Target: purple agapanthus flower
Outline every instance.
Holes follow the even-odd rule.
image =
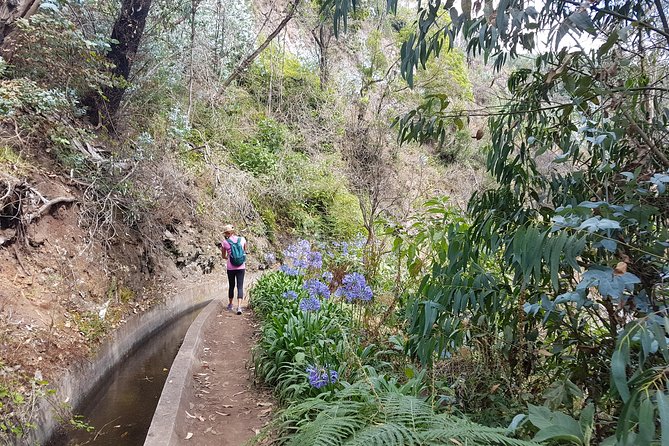
[[[276,263],[276,258],[274,254],[272,253],[268,253],[264,255],[265,263],[269,265],[274,265],[272,264]]]
[[[321,278],[322,276],[323,281],[327,284],[331,283],[333,279],[333,273],[329,271],[325,271],[324,273],[323,271]]]
[[[312,296],[304,298],[300,301],[299,305],[299,309],[306,312],[313,311],[318,311],[321,307],[321,303],[319,299]]]
[[[321,253],[316,251],[312,251],[307,254],[307,260],[308,266],[315,269],[319,269],[323,267],[322,266],[323,262]]]
[[[330,296],[330,291],[327,285],[320,281],[316,279],[309,279],[304,283],[303,287],[308,293],[312,297],[318,298],[321,297],[328,299]]]
[[[298,295],[297,292],[296,292],[292,290],[287,290],[289,291],[284,292],[282,296],[283,297],[290,300],[294,300],[296,299]]]
[[[296,276],[299,274],[299,270],[288,265],[284,264],[285,265],[281,265],[280,270],[284,273],[289,276]]]
[[[327,366],[323,367],[314,365],[310,365],[306,370],[308,377],[310,385],[315,388],[319,389],[329,384],[335,384],[338,380],[338,374],[336,370],[329,369]]]
[[[373,293],[371,287],[367,285],[365,277],[359,273],[352,273],[345,275],[342,281],[342,286],[336,291],[336,295],[339,296],[344,297],[349,303],[355,300],[360,300],[366,302],[370,301],[373,297]]]
[[[312,249],[310,242],[306,240],[301,240],[289,246],[288,246],[284,252],[285,263],[282,267],[281,270],[290,275],[298,275],[309,269],[321,269],[323,262],[321,253]]]

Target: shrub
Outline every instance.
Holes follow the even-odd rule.
[[[81,18],[75,16],[82,12],[83,3],[78,1],[58,0],[42,1],[37,13],[28,19],[18,20],[17,25],[18,31],[10,43],[14,52],[12,62],[12,74],[16,77],[28,77],[34,80],[42,87],[46,89],[67,87],[79,94],[84,94],[115,82],[109,74],[110,63],[104,55],[110,48],[109,38],[99,35],[86,35],[75,22]]]

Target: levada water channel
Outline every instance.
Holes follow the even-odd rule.
[[[47,444],[51,446],[81,446],[85,445],[108,446],[139,446],[143,445],[168,372],[189,327],[196,317],[201,307],[182,316],[149,338],[123,361],[75,413],[82,416],[81,420],[95,428],[89,432],[84,429],[69,430],[65,433],[60,433]]]

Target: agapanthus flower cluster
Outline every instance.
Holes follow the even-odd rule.
[[[349,303],[355,300],[360,300],[366,302],[370,301],[373,297],[373,293],[371,287],[367,285],[365,277],[362,274],[353,272],[344,276],[341,287],[334,293],[338,296],[344,297]]]
[[[267,253],[266,255],[265,253],[264,259],[266,264],[271,266],[272,265],[275,263],[276,263],[276,258],[274,254],[272,253]]]
[[[326,299],[330,298],[330,291],[327,285],[317,279],[309,279],[304,283],[303,288],[308,292],[309,296],[317,298],[322,297]]]
[[[318,311],[321,307],[321,303],[319,299],[315,297],[311,296],[302,299],[299,304],[299,309],[306,312],[314,311]]]
[[[328,271],[324,271],[321,276],[325,284],[330,284],[332,281],[334,277],[332,272]]]
[[[315,365],[310,365],[306,370],[308,377],[310,385],[315,388],[319,389],[329,384],[335,384],[338,380],[338,374],[336,370],[329,369],[328,367],[317,366]]]
[[[322,268],[322,256],[319,252],[311,250],[311,244],[306,240],[301,240],[296,243],[289,246],[284,252],[285,263],[280,268],[285,274],[292,275],[298,275],[311,268],[318,269]]]
[[[311,268],[318,269],[322,268],[323,262],[322,255],[320,252],[316,251],[312,251],[307,254],[307,262],[309,267]]]
[[[282,296],[283,297],[290,300],[295,300],[298,296],[297,292],[296,292],[292,290],[287,290],[289,291],[284,292]]]

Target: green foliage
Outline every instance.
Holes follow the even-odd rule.
[[[298,276],[289,276],[281,272],[276,271],[264,274],[260,279],[256,281],[250,293],[250,303],[256,313],[262,318],[266,318],[275,312],[283,308],[286,300],[282,295],[284,292],[289,290],[298,291],[301,284]]]
[[[309,385],[306,369],[309,364],[327,365],[331,369],[338,370],[341,375],[345,367],[347,351],[351,348],[347,340],[347,325],[350,318],[350,312],[339,304],[327,300],[323,302],[320,310],[316,312],[305,312],[298,308],[299,299],[306,296],[306,292],[301,288],[302,281],[300,276],[289,277],[280,271],[264,275],[254,286],[251,292],[251,303],[256,311],[263,317],[262,338],[254,352],[255,371],[258,377],[274,388],[277,396],[281,401],[292,402],[309,395],[314,395],[325,389],[315,389]],[[289,290],[297,291],[299,297],[293,300],[285,298],[282,294]]]
[[[0,441],[6,444],[10,444],[14,441],[23,437],[36,427],[33,410],[37,401],[54,393],[53,389],[48,388],[48,382],[37,376],[33,377],[24,377],[18,367],[14,368],[7,366],[0,361]]]
[[[241,142],[236,145],[232,152],[233,159],[241,169],[251,172],[256,176],[269,175],[273,174],[276,169],[280,154],[283,150],[286,142],[286,128],[282,126],[272,119],[268,118],[261,118],[258,123],[258,128],[256,136],[250,142]]]
[[[255,141],[251,143],[241,143],[235,147],[232,153],[233,159],[240,168],[249,172],[257,176],[272,174],[275,170],[278,159],[275,153],[272,152],[267,148]]]
[[[338,371],[341,375],[345,366],[345,359],[347,350],[346,331],[342,326],[349,317],[339,311],[341,307],[328,301],[323,302],[321,309],[316,312],[304,312],[298,309],[298,300],[285,301],[283,308],[269,318],[263,326],[262,339],[258,346],[258,351],[254,358],[257,375],[267,384],[273,387],[279,400],[285,402],[292,402],[321,391],[310,386],[307,377],[306,369],[309,364],[321,364]]]
[[[579,420],[576,420],[569,416],[559,412],[554,412],[545,407],[529,405],[529,411],[528,420],[539,430],[534,438],[535,441],[542,442],[549,440],[557,440],[581,446],[590,446],[593,430],[594,405],[590,404],[582,410]]]
[[[81,335],[86,339],[88,343],[93,344],[98,343],[107,330],[105,320],[100,318],[97,313],[93,312],[80,313],[73,313],[73,319]]]
[[[452,44],[457,33],[468,40],[468,52],[494,58],[498,69],[521,49],[534,50],[538,29],[551,29],[551,47],[544,48],[531,67],[521,67],[508,79],[509,102],[490,113],[491,146],[487,158],[487,170],[499,184],[493,189],[476,194],[469,203],[470,223],[444,221],[443,240],[410,308],[410,351],[425,361],[468,341],[465,325],[485,323],[499,330],[509,364],[524,378],[536,367],[548,367],[553,376],[568,379],[584,389],[595,406],[611,405],[611,398],[620,397],[612,409],[620,415],[616,433],[617,444],[649,444],[668,433],[656,430],[652,414],[659,410],[667,386],[657,374],[668,359],[664,345],[667,309],[666,268],[667,213],[665,180],[669,166],[666,147],[667,100],[665,92],[653,92],[650,82],[665,84],[666,76],[649,74],[667,71],[666,63],[658,62],[649,69],[644,64],[645,56],[662,54],[649,42],[667,38],[658,28],[656,5],[633,1],[581,9],[559,2],[546,2],[542,11],[513,0],[501,3],[495,13],[484,4],[484,11],[450,9],[451,21],[444,27],[439,18],[447,3],[435,1],[421,11],[416,34],[408,39],[402,49],[402,71],[410,85],[415,81],[414,69]],[[437,118],[446,115],[447,97],[444,93],[433,95],[427,103],[399,120],[402,140],[442,139],[446,128]],[[560,45],[566,34],[598,36],[590,50]],[[631,61],[621,61],[616,54],[635,47]],[[552,158],[552,172],[540,165],[541,156]],[[600,437],[609,433],[604,424],[596,430]],[[657,398],[648,398],[649,387],[657,390]],[[632,22],[645,31],[631,32]],[[536,354],[545,348],[548,360]],[[609,390],[609,373],[615,387]],[[641,23],[632,15],[645,17]]]
[[[337,191],[327,209],[327,213],[324,218],[329,229],[327,234],[334,239],[339,240],[351,240],[364,231],[362,225],[362,216],[357,198],[353,194],[343,191]]]
[[[386,385],[379,389],[373,382],[360,381],[337,392],[333,399],[327,401],[321,398],[312,398],[290,407],[280,414],[280,424],[278,428],[278,444],[293,445],[384,445],[421,445],[425,444],[440,445],[464,444],[473,445],[530,445],[534,443],[513,439],[504,434],[504,429],[489,428],[451,415],[437,414],[429,404],[413,395],[407,394],[394,385]]]
[[[318,312],[304,312],[298,309],[297,301],[284,298],[284,291],[291,290],[304,297],[300,276],[291,277],[277,271],[263,275],[251,292],[253,307],[263,319],[262,338],[254,355],[256,372],[263,381],[273,387],[280,400],[290,404],[270,426],[271,434],[277,444],[302,445],[377,444],[381,445],[404,444],[482,444],[529,445],[534,443],[514,439],[504,435],[504,429],[485,427],[460,418],[436,413],[430,404],[416,396],[427,393],[426,370],[418,371],[407,366],[402,381],[391,373],[376,372],[387,365],[382,358],[387,354],[370,345],[362,349],[349,327],[351,313],[333,300],[325,301]],[[309,387],[305,367],[312,363],[325,364],[338,370],[341,384],[327,386],[320,390]],[[350,384],[341,379],[348,376]]]
[[[12,169],[17,170],[20,172],[27,172],[30,168],[30,164],[20,156],[21,155],[9,146],[0,146],[0,166],[6,166]]]
[[[83,4],[77,1],[61,0],[48,0],[41,3],[36,14],[17,22],[18,31],[11,44],[15,47],[11,70],[12,76],[30,78],[46,90],[55,88],[73,90],[77,93],[83,94],[114,82],[108,73],[110,66],[105,56],[110,47],[109,39],[98,34],[86,35],[76,22],[83,11]]]
[[[95,430],[95,427],[87,423],[82,415],[74,415],[69,421],[70,426],[74,428],[75,429],[83,430],[87,432],[91,432],[91,431]]]

